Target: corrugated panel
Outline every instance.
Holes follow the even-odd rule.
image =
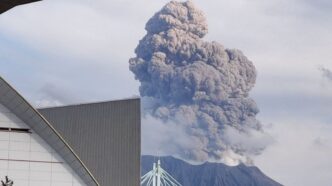
[[[141,138],[140,117],[140,99],[130,99],[128,100],[123,100],[99,103],[77,105],[42,109],[38,110],[50,121],[54,127],[65,139],[96,178],[101,186],[140,186],[140,142]]]

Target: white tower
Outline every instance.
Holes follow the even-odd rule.
[[[157,162],[157,164],[153,162],[153,169],[141,177],[141,186],[183,186],[178,182],[168,173],[163,169],[162,170],[161,164],[159,159]]]

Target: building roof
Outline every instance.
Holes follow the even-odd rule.
[[[40,1],[42,0],[0,0],[0,14],[1,14],[14,7],[19,5],[26,4],[34,2]]]
[[[47,120],[51,122],[54,127],[64,138],[75,151],[99,182],[101,186],[140,186],[140,145],[141,137],[140,98],[131,98],[131,99],[74,105],[40,109],[39,111]]]
[[[69,145],[55,128],[35,109],[11,86],[0,76],[0,103],[10,110],[19,118],[24,122],[38,135],[54,149],[68,164],[85,183],[89,186],[98,186],[100,185],[86,166],[80,158]]]

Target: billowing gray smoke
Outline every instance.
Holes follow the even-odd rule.
[[[256,146],[250,142],[258,139],[250,140],[261,133],[261,126],[254,116],[259,112],[256,103],[247,95],[255,83],[256,75],[255,66],[237,49],[226,49],[220,44],[216,42],[207,42],[202,39],[208,32],[206,20],[202,12],[195,7],[191,1],[185,2],[179,2],[171,1],[150,19],[146,25],[147,34],[139,43],[135,51],[137,57],[130,59],[130,69],[141,83],[140,90],[141,96],[149,98],[151,106],[144,110],[154,117],[161,119],[164,123],[171,122],[175,123],[183,128],[186,134],[191,137],[193,145],[186,146],[178,144],[177,155],[185,159],[202,161],[209,160],[225,160],[229,155],[244,162],[248,161],[247,157],[258,153],[264,148],[265,144]]]
[[[322,72],[323,77],[327,78],[327,79],[332,81],[332,71],[324,67],[322,67],[318,69]]]

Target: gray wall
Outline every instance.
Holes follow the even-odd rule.
[[[39,109],[40,113],[44,116],[65,139],[77,154],[83,162],[102,186],[140,186],[140,149],[141,143],[140,112],[140,99],[130,99],[128,100],[123,100],[107,102],[87,104],[60,107]]]

